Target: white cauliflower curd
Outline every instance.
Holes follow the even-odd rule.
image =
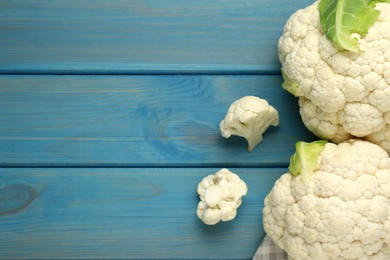
[[[390,259],[390,159],[387,153],[379,146],[366,141],[354,139],[338,144],[328,143],[324,141],[319,141],[311,143],[298,142],[296,146],[297,151],[291,158],[289,172],[281,176],[265,199],[265,206],[263,210],[263,223],[266,233],[278,246],[286,251],[290,259],[302,260],[309,259],[317,260],[328,259],[366,259]]]
[[[197,208],[197,215],[205,224],[210,225],[216,224],[220,221],[230,221],[236,217],[238,208],[242,202],[242,196],[246,195],[248,189],[244,181],[239,178],[239,176],[226,169],[222,169],[213,175],[209,175],[202,180],[198,185],[197,192],[201,201],[200,201]]]
[[[376,3],[389,1],[338,0],[323,0],[315,2],[311,5],[294,13],[288,20],[278,44],[279,54],[284,80],[283,87],[295,96],[299,98],[300,112],[303,122],[308,129],[322,139],[326,139],[338,143],[357,137],[377,144],[390,153],[390,3]],[[364,10],[365,17],[359,17],[360,13],[356,14],[350,14],[355,7]],[[337,1],[337,11],[332,11],[332,7],[328,8],[332,3],[335,7]],[[325,7],[323,13],[319,11],[321,4]],[[363,24],[369,19],[372,24]]]
[[[232,135],[243,137],[248,141],[248,151],[252,151],[263,139],[263,134],[271,125],[275,126],[279,126],[279,116],[278,111],[265,100],[254,96],[246,96],[237,100],[231,104],[225,117],[220,124],[220,128],[221,134],[224,138],[228,138]]]

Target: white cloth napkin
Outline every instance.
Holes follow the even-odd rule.
[[[261,244],[257,250],[253,258],[253,260],[287,260],[288,256],[286,252],[278,247],[271,239],[271,238],[266,235]]]

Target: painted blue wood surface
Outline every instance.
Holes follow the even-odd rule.
[[[115,258],[153,258],[170,259],[174,258],[211,259],[248,259],[253,256],[264,235],[261,212],[265,195],[271,189],[276,179],[287,169],[271,168],[252,169],[236,168],[231,170],[236,173],[247,183],[249,192],[244,198],[235,220],[213,226],[206,226],[196,216],[196,208],[199,201],[196,191],[197,184],[205,176],[215,173],[218,169],[189,169],[185,168],[165,169],[120,169],[116,168],[84,169],[73,168],[63,169],[10,169],[2,168],[0,171],[1,181],[0,189],[0,227],[0,259],[19,258],[90,258]]]
[[[296,99],[282,89],[280,76],[88,76],[0,76],[0,101],[0,165],[5,167],[14,166],[115,166],[158,167],[181,166],[206,167],[249,166],[253,167],[270,166],[287,166],[294,149],[295,142],[302,140],[308,141],[313,139],[301,122]],[[264,141],[250,153],[247,150],[246,140],[238,137],[227,140],[221,137],[219,125],[232,101],[246,95],[255,95],[266,99],[280,112],[280,126],[269,128],[264,135]]]
[[[280,65],[277,58],[277,42],[286,20],[294,11],[311,3],[307,0],[292,1],[238,0],[195,1],[183,0],[90,0],[82,1],[24,0],[10,1],[0,0],[0,111],[0,259],[112,258],[173,259],[250,259],[264,236],[261,212],[264,198],[277,178],[285,171],[296,141],[316,139],[304,127],[300,118],[296,99],[281,88]],[[234,221],[207,227],[195,217],[197,201],[196,186],[201,179],[223,167],[229,167],[248,183],[249,191]],[[247,153],[245,140],[239,138],[223,139],[219,132],[219,124],[231,103],[244,95],[255,95],[266,99],[280,112],[280,126],[268,130],[262,143],[251,153]]]
[[[286,20],[294,11],[313,2],[308,0],[281,0],[277,1],[253,0],[219,0],[215,1],[201,0],[196,1],[190,0],[82,0],[61,1],[57,0],[20,0],[16,1],[0,0],[0,72],[5,73],[127,73],[209,73],[280,73],[276,46]]]

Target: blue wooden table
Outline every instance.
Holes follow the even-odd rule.
[[[310,4],[309,0],[280,0],[276,1],[254,0],[163,0],[71,0],[67,1],[47,0],[0,0],[0,258],[68,258],[250,259],[265,235],[262,226],[263,199],[279,176],[285,172],[296,141],[315,139],[301,123],[296,99],[281,88],[280,66],[277,56],[277,42],[287,18],[296,10]],[[235,220],[207,227],[195,216],[198,199],[195,189],[202,178],[225,167],[238,174],[248,185],[249,190]],[[280,125],[267,131],[261,144],[249,153],[244,139],[236,137],[225,140],[220,136],[219,125],[231,103],[244,95],[253,95],[267,99],[280,113]]]

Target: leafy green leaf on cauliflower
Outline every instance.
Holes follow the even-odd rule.
[[[290,160],[289,171],[295,176],[301,175],[304,182],[307,186],[309,184],[313,173],[317,170],[319,166],[318,163],[318,159],[320,155],[325,148],[325,145],[329,142],[322,140],[308,143],[301,141],[297,142],[295,146],[296,147],[296,151],[293,155]]]
[[[368,32],[369,27],[371,27],[377,19],[380,13],[380,11],[374,8],[378,1],[366,0],[320,0],[319,5],[320,19],[322,27],[326,35],[329,39],[340,47],[347,50],[356,52],[360,51],[359,43],[359,39],[357,35],[353,35],[354,33],[364,37]]]

